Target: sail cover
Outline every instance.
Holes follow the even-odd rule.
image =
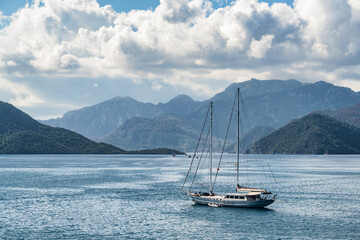
[[[263,189],[252,188],[241,186],[238,185],[237,188],[237,192],[245,191],[248,192],[257,192],[266,193],[267,191]]]

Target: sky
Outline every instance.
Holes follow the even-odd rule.
[[[165,102],[180,94],[187,94],[197,100],[206,99],[223,90],[230,84],[255,78],[263,80],[272,79],[296,79],[303,82],[313,82],[324,80],[339,86],[347,87],[360,92],[360,0],[296,0],[292,1],[224,0],[134,0],[130,1],[118,0],[13,0],[0,2],[0,100],[11,103],[37,119],[46,119],[60,116],[68,111],[91,105],[119,96],[129,96],[141,101],[154,103]]]

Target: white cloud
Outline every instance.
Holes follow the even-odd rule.
[[[27,107],[32,106],[43,103],[43,100],[36,95],[33,91],[24,85],[19,83],[12,82],[4,78],[0,78],[0,91],[8,92],[11,96],[10,101],[10,103],[18,107]]]
[[[35,3],[20,10],[11,16],[11,21],[0,32],[0,72],[7,76],[27,76],[100,77],[127,78],[141,84],[143,80],[152,81],[152,88],[158,91],[162,89],[163,84],[184,87],[209,95],[217,91],[220,85],[226,86],[229,82],[260,76],[271,78],[296,78],[307,81],[327,80],[339,85],[346,84],[357,89],[355,82],[359,80],[359,73],[355,71],[360,65],[360,6],[358,0],[334,0],[330,1],[316,0],[295,0],[293,8],[283,3],[272,4],[260,3],[256,0],[238,0],[229,6],[213,10],[209,1],[201,0],[161,0],[159,6],[154,10],[134,10],[128,13],[117,13],[110,6],[100,7],[95,0],[36,0]],[[343,78],[345,70],[353,71],[350,77]]]
[[[268,50],[271,48],[273,39],[274,39],[274,35],[263,35],[259,41],[258,41],[253,38],[248,51],[248,55],[249,57],[258,58],[264,58]]]
[[[11,60],[7,62],[6,65],[12,67],[16,66],[18,64],[14,61]]]

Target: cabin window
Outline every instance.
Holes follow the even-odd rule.
[[[247,198],[249,201],[253,201],[256,200],[256,196],[247,196]]]
[[[244,199],[244,196],[240,196],[240,199]]]

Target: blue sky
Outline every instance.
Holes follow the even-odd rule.
[[[144,10],[150,8],[154,8],[159,5],[160,0],[98,0],[98,2],[101,6],[108,5],[112,5],[114,9],[119,12],[125,11],[129,11],[133,9],[142,9]],[[0,2],[0,11],[2,11],[4,15],[10,15],[18,9],[23,7],[27,2],[31,2],[31,0],[26,1],[26,0],[4,0]],[[213,1],[213,6],[216,7],[223,6],[232,1],[221,0]],[[282,2],[286,3],[290,5],[293,3],[293,0],[267,0],[262,2],[267,2],[271,4],[275,2]]]
[[[208,99],[234,82],[240,82],[255,78],[263,80],[274,79],[296,79],[303,82],[314,82],[322,80],[360,92],[360,0],[319,0],[267,1],[269,5],[257,0],[212,0],[212,9],[206,0],[144,0],[49,0],[29,1],[30,7],[25,8],[26,0],[0,1],[0,101],[9,102],[34,117],[41,119],[60,116],[68,111],[95,104],[119,96],[129,96],[141,101],[154,103],[165,102],[180,94],[186,94],[197,100]]]

